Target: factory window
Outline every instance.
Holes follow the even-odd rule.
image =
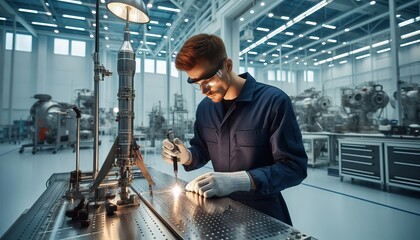
[[[248,73],[254,77],[255,77],[255,73],[254,75],[255,71],[253,67],[248,67]]]
[[[254,68],[252,67],[248,67],[246,71],[245,72],[245,68],[243,67],[239,67],[239,72],[242,73],[243,73],[247,72],[253,76],[254,76]]]
[[[151,73],[155,73],[155,60],[151,59],[145,59],[145,72]]]
[[[314,82],[314,71],[308,70],[310,71],[304,71],[304,82]]]
[[[19,51],[32,52],[32,35],[16,34],[16,39],[15,50]],[[13,33],[6,33],[6,39],[5,46],[6,50],[12,50],[13,44]]]
[[[166,61],[158,60],[156,62],[156,73],[161,74],[166,74]]]
[[[268,80],[271,81],[275,81],[276,80],[275,77],[275,71],[273,70],[269,70],[268,73]]]
[[[287,71],[283,70],[281,72],[281,76],[280,74],[280,70],[278,70],[276,71],[277,81],[286,81],[287,79]]]
[[[136,68],[135,72],[138,73],[142,72],[141,71],[141,59],[139,58],[137,58],[135,59],[136,63]]]
[[[86,47],[86,43],[84,41],[80,41],[72,40],[71,43],[71,54],[72,56],[76,56],[85,57]]]
[[[295,81],[296,73],[292,71],[288,71],[288,73],[287,82],[292,83],[296,82]]]
[[[64,55],[68,55],[69,53],[69,40],[56,38],[54,40],[54,54]]]
[[[171,62],[171,76],[179,78],[177,77],[179,77],[179,73],[178,68],[177,70],[174,62]]]

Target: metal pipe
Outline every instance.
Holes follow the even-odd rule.
[[[390,27],[391,43],[390,41],[391,51],[391,66],[392,70],[391,73],[392,77],[392,81],[396,87],[396,109],[398,121],[398,125],[403,125],[402,117],[401,90],[400,78],[399,59],[398,51],[399,47],[399,43],[400,35],[398,31],[399,29],[396,20],[396,5],[395,0],[389,0],[389,9]]]
[[[76,191],[79,191],[80,179],[79,180],[80,161],[80,123],[81,113],[79,109],[76,106],[72,108],[75,112],[76,114]]]
[[[8,136],[9,136],[9,142],[11,141],[12,131],[12,117],[13,97],[14,69],[15,60],[16,44],[16,17],[15,15],[13,22],[13,39],[12,44],[11,63],[11,68],[9,90],[9,99],[8,118],[8,124],[10,124]]]
[[[95,180],[98,172],[98,157],[99,139],[98,141],[99,135],[99,87],[100,75],[99,64],[100,66],[99,59],[99,14],[100,16],[99,9],[99,0],[96,0],[96,15],[95,38],[95,52],[93,56],[94,60],[94,97],[95,101],[94,112],[94,136],[93,167],[93,180]]]

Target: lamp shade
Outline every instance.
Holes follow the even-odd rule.
[[[108,10],[110,10],[113,14],[122,19],[126,20],[130,22],[143,23],[148,23],[150,20],[146,6],[142,0],[110,0],[107,5]],[[127,10],[128,12],[128,20],[127,17]]]

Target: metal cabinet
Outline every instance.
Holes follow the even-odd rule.
[[[387,189],[389,186],[393,186],[415,190],[420,190],[420,142],[411,142],[409,143],[384,143],[385,151],[385,170]]]
[[[360,139],[339,139],[339,168],[341,180],[343,180],[344,176],[361,179],[373,182],[380,183],[382,189],[384,188],[383,159],[383,154],[382,143],[377,141],[372,141]]]

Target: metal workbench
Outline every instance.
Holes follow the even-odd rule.
[[[174,195],[171,189],[175,182],[172,176],[150,169],[149,171],[155,182],[153,195],[149,195],[149,188],[146,179],[140,177],[135,179],[131,187],[140,197],[140,204],[124,207],[118,206],[118,210],[112,215],[107,215],[103,203],[95,206],[91,202],[89,217],[90,223],[89,227],[81,227],[79,222],[73,221],[65,216],[65,211],[77,203],[64,197],[69,185],[69,173],[53,174],[50,179],[48,187],[32,207],[18,218],[1,239],[134,239],[315,239],[271,217],[228,198],[222,198],[206,199],[196,194],[183,191],[178,195]],[[179,183],[184,186],[184,182]]]

